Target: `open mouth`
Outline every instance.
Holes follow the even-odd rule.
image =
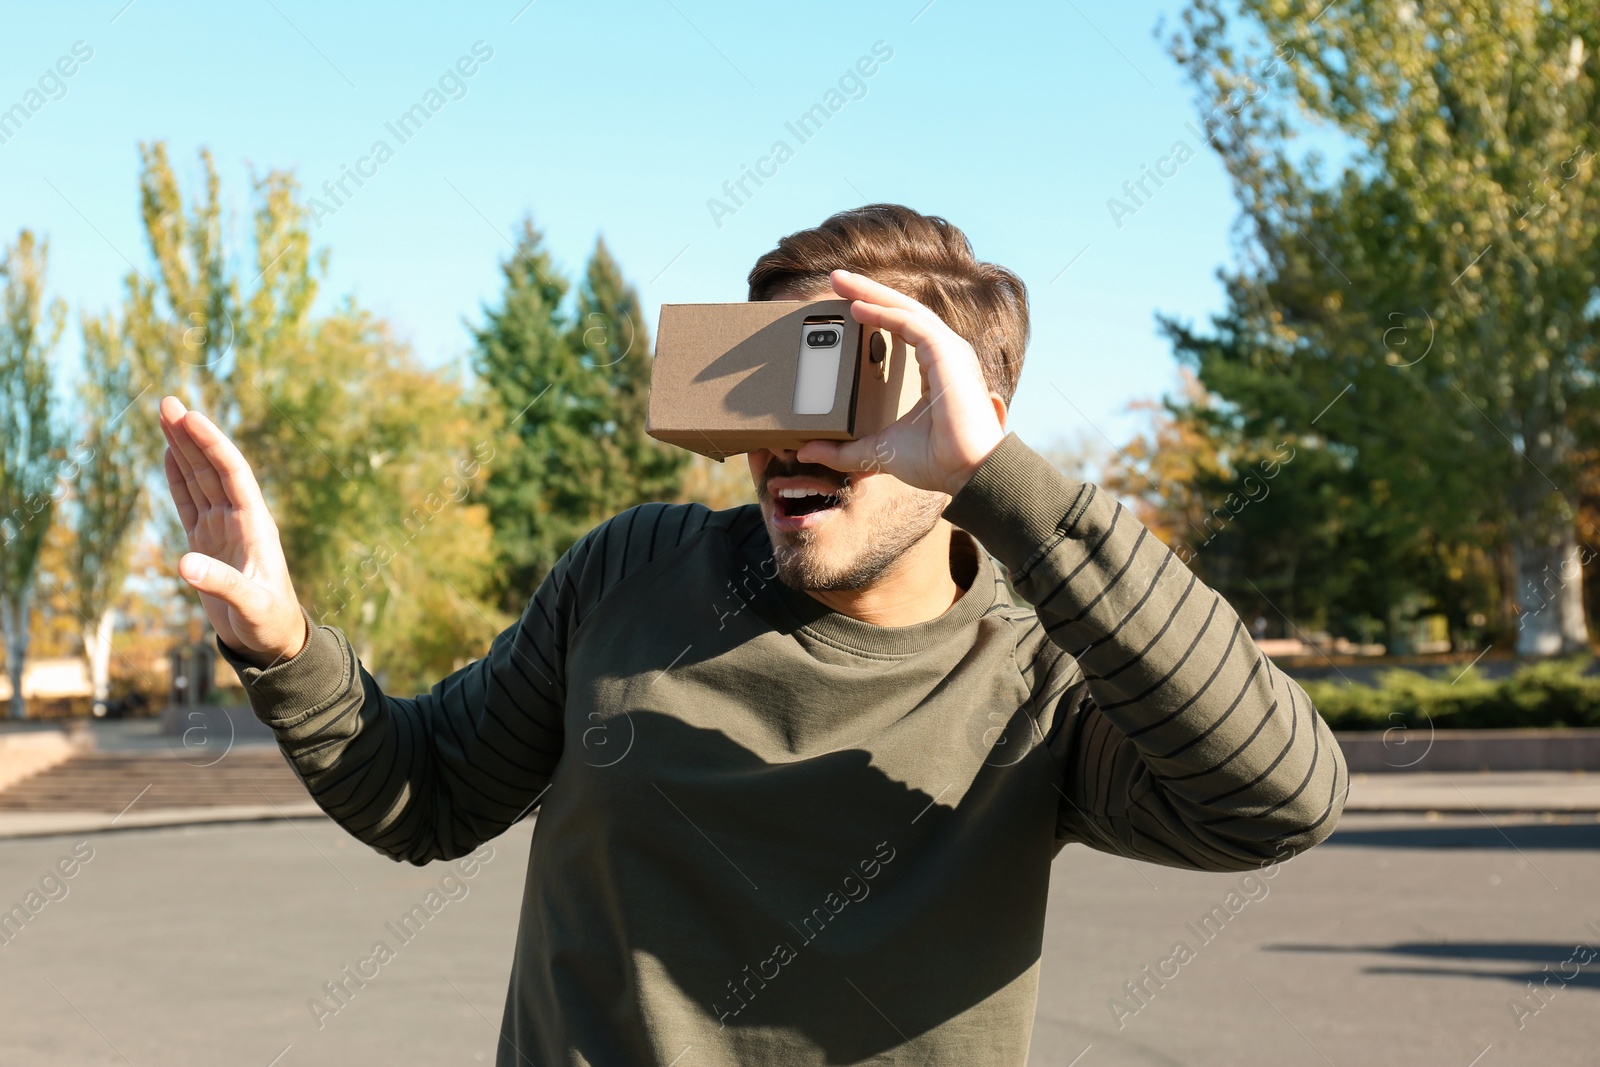
[[[820,521],[844,504],[843,491],[828,493],[815,488],[783,488],[772,491],[774,519],[785,525],[804,526]]]

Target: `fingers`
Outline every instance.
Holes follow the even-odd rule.
[[[186,533],[192,533],[198,518],[198,511],[180,465],[173,451],[170,447],[164,455],[165,471],[171,493],[179,514],[181,522]]]
[[[238,508],[246,509],[259,507],[265,509],[264,500],[246,460],[229,438],[202,413],[195,411],[189,413],[185,420],[191,438],[201,449],[205,459],[218,477],[225,501]]]
[[[886,328],[920,350],[961,342],[959,337],[930,312],[925,309],[911,310],[856,301],[852,306],[852,315],[860,322],[870,327]]]
[[[166,418],[173,409],[163,401],[163,424],[169,443],[177,452],[180,463],[184,468],[192,497],[198,505],[221,505],[227,502],[227,496],[218,473],[193,435],[194,420],[180,402],[173,398],[178,410],[174,419],[169,423]]]
[[[235,445],[202,413],[186,409],[176,397],[163,398],[161,409],[162,426],[196,510],[206,504],[229,505],[242,509],[264,507],[264,501],[248,464]]]
[[[178,443],[175,426],[182,417],[186,410],[177,397],[164,397],[160,407],[160,423],[168,444],[169,452],[184,482],[188,497],[197,509],[209,503],[199,484],[192,465]]]
[[[839,441],[820,439],[805,442],[796,453],[796,461],[802,463],[817,463],[842,472],[850,472],[879,469],[880,465],[874,447],[875,434],[871,437],[850,441]]]
[[[840,269],[832,271],[830,277],[834,290],[842,297],[890,307],[897,307],[909,310],[928,310],[911,297],[863,275]]]
[[[217,598],[247,616],[261,611],[268,596],[267,591],[244,577],[238,570],[221,561],[197,552],[184,553],[179,562],[179,575],[197,591]]]
[[[843,270],[834,270],[831,276],[835,291],[840,295],[852,299],[852,316],[864,325],[885,328],[921,350],[937,345],[970,345],[928,308],[909,296],[866,277]]]

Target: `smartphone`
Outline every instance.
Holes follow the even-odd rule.
[[[845,323],[842,317],[826,316],[808,316],[802,321],[792,407],[794,414],[819,415],[831,413],[837,401],[840,362],[843,356]]]

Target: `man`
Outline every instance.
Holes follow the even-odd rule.
[[[750,273],[750,299],[850,297],[853,317],[913,343],[927,381],[923,402],[879,436],[748,456],[759,504],[713,512],[699,505],[643,504],[602,523],[567,552],[486,656],[411,699],[382,693],[338,629],[317,625],[297,602],[270,517],[246,461],[211,423],[170,396],[162,401],[167,475],[193,550],[180,560],[252,702],[318,803],[348,831],[388,856],[418,864],[462,855],[538,810],[498,1060],[499,1064],[1023,1064],[1027,1057],[1051,861],[1068,841],[1168,866],[1230,872],[1268,865],[1311,847],[1333,832],[1349,783],[1339,749],[1302,689],[1260,653],[1236,614],[1102,488],[1067,479],[1003,427],[1028,331],[1025,288],[1011,272],[977,261],[959,229],[902,207],[873,204],[783,239]],[[1014,606],[992,554],[1030,605]]]

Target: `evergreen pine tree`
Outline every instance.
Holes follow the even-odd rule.
[[[650,365],[650,341],[637,296],[602,241],[596,245],[570,313],[563,308],[570,284],[556,272],[537,229],[525,219],[514,254],[501,266],[506,281],[498,308],[485,308],[486,324],[475,330],[474,369],[497,402],[509,447],[494,459],[483,495],[494,529],[501,569],[501,607],[519,612],[563,552],[601,521],[635,504],[673,497],[687,457],[644,434]]]
[[[525,218],[512,256],[502,264],[504,286],[499,307],[484,309],[487,324],[474,330],[473,368],[499,406],[508,446],[494,460],[482,495],[494,530],[500,567],[502,607],[517,611],[563,552],[593,525],[591,500],[600,471],[596,446],[602,394],[597,377],[584,367],[570,345],[562,305],[570,284],[556,273],[539,231]]]
[[[596,244],[577,295],[577,314],[569,329],[569,340],[585,365],[599,377],[605,391],[606,407],[603,427],[607,477],[602,510],[609,515],[639,503],[672,498],[678,491],[689,453],[654,440],[645,433],[651,366],[651,341],[636,290],[626,282],[602,238]]]

